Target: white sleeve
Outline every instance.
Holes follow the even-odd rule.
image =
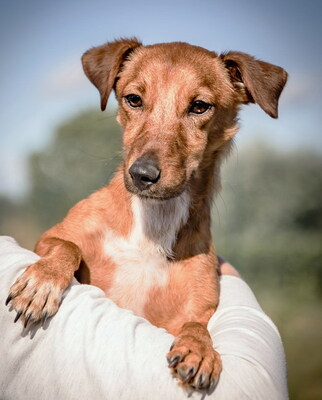
[[[240,278],[224,275],[221,279],[221,291],[219,308],[211,319],[208,327],[214,342],[216,349],[222,356],[223,368],[220,379],[220,383],[216,388],[218,399],[284,400],[288,399],[285,353],[280,336],[276,327],[269,317],[263,312],[249,286]]]
[[[165,357],[173,340],[172,336],[162,329],[158,329],[145,320],[136,316],[131,312],[119,308],[96,287],[78,284],[75,280],[65,294],[59,312],[42,327],[36,326],[23,330],[21,323],[14,324],[14,311],[4,305],[10,286],[23,270],[38,259],[37,255],[18,246],[12,238],[0,237],[0,396],[1,400],[58,400],[82,400],[131,399],[176,400],[187,399],[188,396],[171,376]],[[284,400],[288,398],[287,392],[284,353],[277,329],[268,317],[263,313],[250,289],[241,279],[226,276],[221,279],[221,293],[219,309],[208,324],[216,348],[222,356],[223,370],[215,391],[210,395],[194,392],[188,399],[237,400],[247,399],[256,400]]]

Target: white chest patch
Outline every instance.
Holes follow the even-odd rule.
[[[144,315],[144,308],[149,290],[153,287],[164,287],[168,284],[170,264],[167,259],[172,257],[172,249],[175,242],[177,233],[182,225],[188,221],[190,199],[189,194],[184,192],[180,197],[161,202],[152,200],[143,200],[134,195],[132,199],[132,207],[134,223],[131,234],[126,238],[117,236],[114,231],[109,230],[105,233],[104,242],[104,250],[117,266],[112,285],[107,295],[120,306],[132,310],[138,315]]]

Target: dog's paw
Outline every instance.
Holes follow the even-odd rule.
[[[25,272],[21,275],[11,287],[9,295],[6,301],[7,306],[10,302],[12,307],[17,313],[14,322],[17,322],[21,317],[25,327],[31,322],[45,321],[49,317],[53,316],[58,310],[62,297],[64,291],[70,282],[63,276],[59,276],[46,260],[40,260],[27,268]]]
[[[173,375],[183,384],[198,390],[207,389],[212,390],[217,384],[222,367],[220,355],[215,351],[209,341],[203,341],[192,336],[189,335],[176,338],[176,339],[167,356],[168,365],[172,370]]]

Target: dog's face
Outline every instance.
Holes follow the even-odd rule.
[[[127,189],[131,192],[141,196],[163,200],[177,196],[183,192],[192,177],[210,164],[215,152],[232,138],[236,131],[235,122],[238,106],[250,102],[257,102],[271,117],[277,117],[277,104],[279,96],[286,81],[287,75],[280,67],[259,61],[245,54],[233,52],[221,56],[202,48],[183,43],[169,43],[143,47],[136,39],[113,42],[90,50],[83,55],[83,65],[86,74],[99,90],[101,95],[101,106],[104,110],[110,92],[114,87],[119,106],[118,120],[124,129],[124,178]]]
[[[119,103],[118,120],[124,128],[124,174],[126,186],[130,191],[138,194],[162,199],[177,196],[184,190],[192,175],[199,167],[207,146],[211,145],[210,124],[213,119],[219,118],[221,108],[230,108],[233,102],[233,90],[223,65],[218,61],[213,53],[185,44],[163,44],[139,49],[124,64],[116,85],[116,93]],[[142,182],[142,173],[147,176]]]

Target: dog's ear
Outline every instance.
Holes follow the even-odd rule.
[[[258,60],[247,54],[240,52],[229,52],[220,56],[228,71],[232,82],[237,93],[238,93],[240,102],[245,104],[251,102],[256,103],[269,115],[274,118],[278,118],[278,103],[279,97],[287,80],[287,72],[280,67],[266,62]]]
[[[82,61],[84,71],[89,80],[94,84],[99,91],[101,100],[101,108],[103,112],[105,110],[108,98],[114,86],[117,75],[121,68],[122,64],[132,51],[136,48],[142,45],[135,37],[130,39],[123,39],[108,43],[104,45],[92,48],[83,54]]]

